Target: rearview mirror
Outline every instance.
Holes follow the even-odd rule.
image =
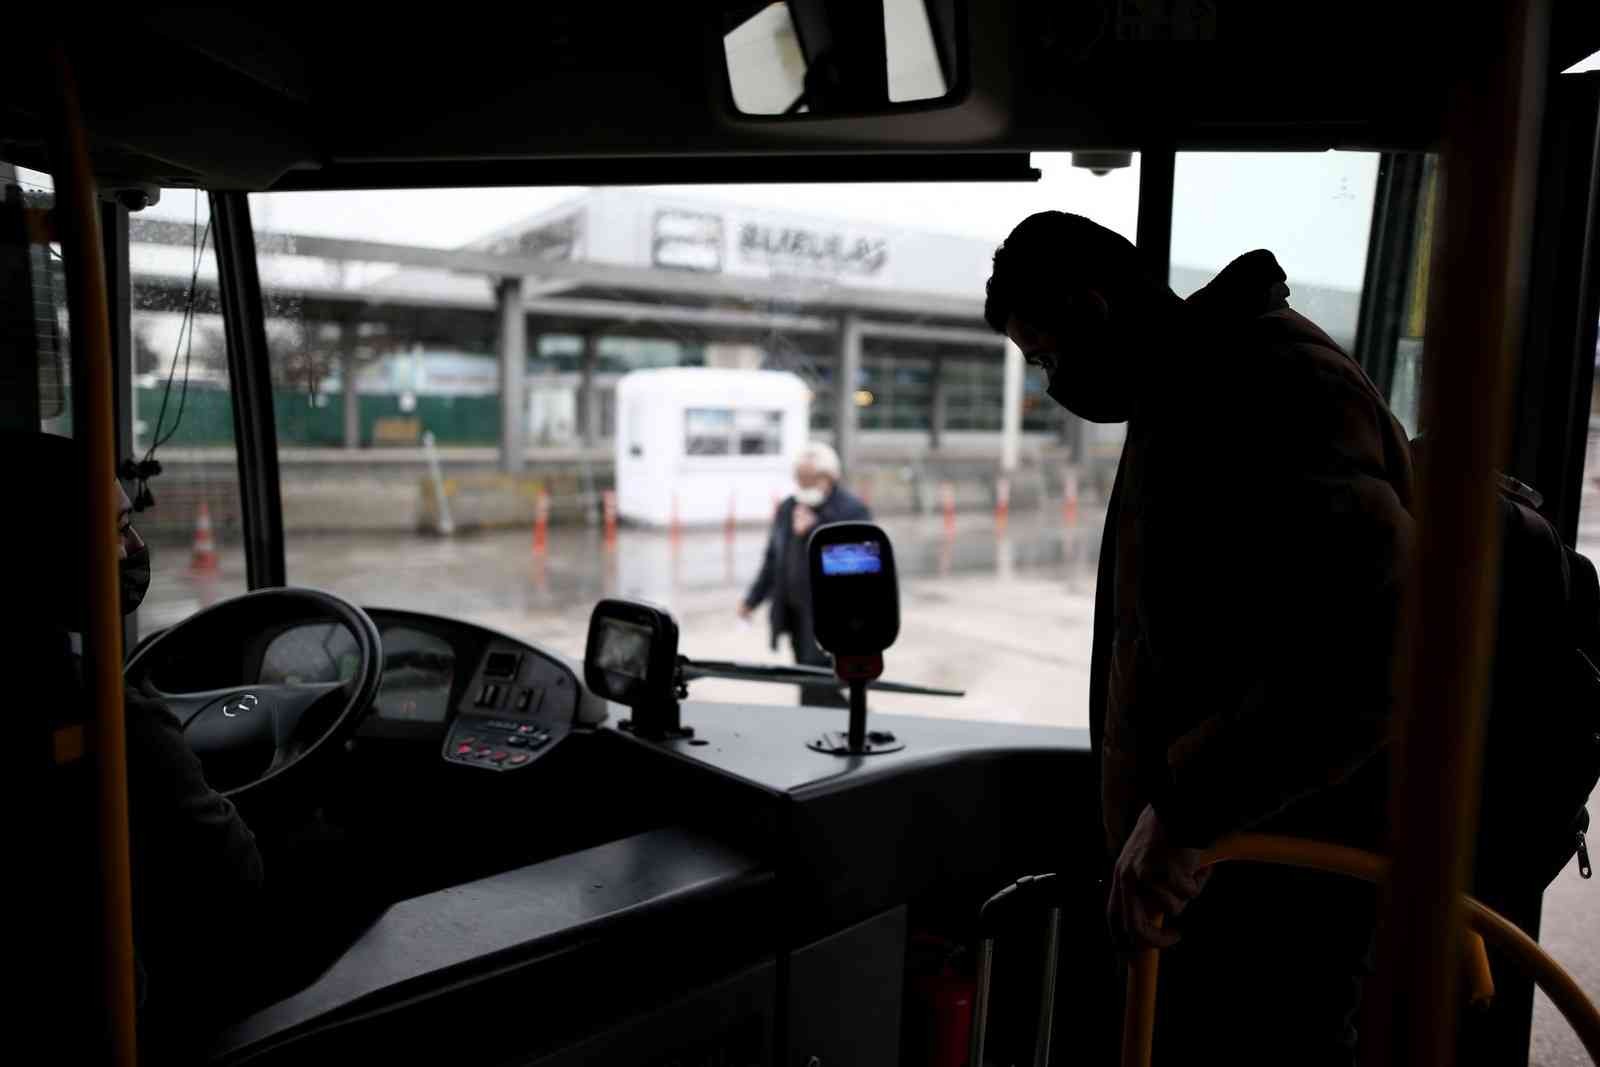
[[[725,5],[722,29],[728,86],[734,109],[745,116],[797,117],[879,113],[954,101],[962,80],[958,54],[957,0],[772,0]]]
[[[36,316],[37,376],[37,392],[40,419],[60,418],[65,414],[68,376],[68,355],[56,317],[57,309],[65,306],[65,294],[57,291],[56,274],[46,246],[36,246],[33,251]]]
[[[68,389],[67,353],[57,316],[63,302],[43,223],[50,196],[34,193],[30,199],[15,181],[0,182],[0,323],[0,425],[35,433],[43,422],[62,417],[66,412]]]

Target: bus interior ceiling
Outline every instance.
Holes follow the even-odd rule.
[[[1365,3],[1276,15],[1271,4],[1197,5],[1191,15],[1111,11],[1109,5],[963,4],[970,49],[952,103],[876,116],[836,115],[783,123],[734,113],[707,20],[666,9],[630,9],[622,31],[609,10],[557,2],[520,15],[515,35],[484,33],[491,8],[469,9],[427,34],[353,12],[288,5],[245,11],[152,7],[124,15],[115,35],[85,35],[73,43],[97,171],[104,181],[248,190],[732,180],[819,173],[835,180],[884,170],[910,177],[961,164],[949,154],[1000,154],[1046,147],[1122,149],[1147,146],[1226,149],[1418,148],[1435,142],[1450,77],[1450,50],[1433,46],[1450,27],[1448,6]],[[48,111],[47,83],[17,63],[6,71],[6,137],[12,163],[44,165],[39,125]],[[1561,3],[1550,45],[1556,70],[1577,61],[1595,15],[1583,4]]]
[[[600,595],[660,593],[685,619],[685,645],[718,634],[716,655],[768,659],[764,629],[732,632],[732,593],[765,551],[768,519],[789,471],[700,505],[662,496],[614,548],[612,505],[628,443],[622,379],[673,345],[669,363],[745,366],[747,348],[805,380],[810,430],[834,440],[848,473],[902,544],[902,572],[946,578],[970,565],[1010,577],[1049,556],[1051,584],[908,586],[906,656],[923,682],[966,686],[952,628],[919,627],[912,611],[1023,634],[969,671],[993,704],[1030,700],[1014,675],[1028,644],[1083,639],[1092,627],[1095,556],[1077,515],[1080,474],[1089,521],[1107,496],[1121,443],[1065,418],[1012,378],[1011,351],[982,321],[986,243],[975,241],[946,289],[737,278],[659,259],[661,185],[1033,181],[1036,152],[1138,154],[1137,244],[1181,287],[1200,284],[1199,268],[1172,263],[1174,160],[1189,152],[1365,152],[1377,157],[1364,286],[1300,284],[1294,302],[1358,354],[1390,398],[1418,368],[1394,365],[1421,330],[1435,175],[1465,57],[1482,57],[1481,28],[1448,4],[1203,4],[929,3],[961,26],[941,47],[949,98],[916,105],[758,117],[736,107],[719,41],[764,3],[602,6],[557,0],[516,12],[472,4],[420,21],[296,3],[247,11],[150,5],[76,32],[36,12],[22,17],[35,41],[61,34],[79,89],[90,154],[124,301],[112,341],[135,413],[117,426],[125,444],[148,444],[145,412],[165,403],[167,354],[141,379],[129,318],[191,308],[226,326],[211,392],[197,374],[189,412],[147,526],[180,594],[135,618],[129,636],[177,623],[232,589],[315,576],[374,609],[375,629],[419,671],[449,662],[438,718],[392,696],[350,742],[350,767],[327,798],[362,836],[350,852],[383,907],[340,956],[303,963],[296,988],[211,1037],[217,1062],[289,1062],[379,1050],[444,1052],[463,1012],[511,1020],[535,996],[548,1033],[487,1035],[472,1061],[653,1063],[666,1045],[687,1062],[889,1063],[930,1048],[910,1005],[951,973],[906,968],[972,934],[972,907],[1004,878],[1054,866],[1090,870],[1100,849],[1095,781],[1081,724],[1015,710],[979,724],[909,696],[873,697],[912,752],[837,773],[805,748],[814,720],[770,715],[709,680],[683,712],[700,734],[657,742],[616,728],[623,708],[587,691],[579,664],[590,603]],[[1600,4],[1552,0],[1541,52],[1538,196],[1527,221],[1526,310],[1505,468],[1544,491],[1562,536],[1594,555],[1598,462],[1583,458],[1596,386],[1597,76],[1555,78],[1600,45]],[[589,186],[581,211],[609,212],[649,250],[637,265],[560,256],[562,210],[470,243],[341,237],[246,220],[264,193]],[[54,81],[45,64],[0,64],[0,163],[48,173]],[[548,753],[516,752],[527,772],[476,774],[478,733],[516,730],[493,717],[497,654],[529,690]],[[763,426],[725,427],[691,401],[670,432],[735,453],[792,455],[794,442]],[[380,385],[378,351],[416,366],[437,349],[460,385],[421,399]],[[1010,963],[996,1026],[1026,1031],[1032,978]],[[327,360],[286,367],[271,330],[288,316]],[[196,508],[245,558],[205,563]],[[142,210],[153,193],[195,189],[194,218]],[[1595,909],[1568,894],[1566,943],[1588,939]],[[1081,976],[1061,979],[1060,999],[1104,1008]],[[1043,794],[1065,813],[1049,841],[1036,832]],[[1073,606],[1049,616],[1029,599],[1065,588]],[[364,533],[324,552],[301,534]],[[994,399],[1018,409],[980,422],[967,412]],[[1048,685],[1088,686],[1086,660]],[[668,374],[636,387],[665,405]],[[496,528],[515,533],[450,540],[451,531]],[[1504,1026],[1526,1048],[1527,1012]],[[494,839],[463,849],[463,826]],[[531,813],[554,828],[506,827]]]

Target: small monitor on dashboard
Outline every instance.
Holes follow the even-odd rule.
[[[674,702],[679,639],[677,624],[666,610],[638,601],[608,599],[598,602],[591,616],[584,665],[585,682],[593,692],[639,711]]]

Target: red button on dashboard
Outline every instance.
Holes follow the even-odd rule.
[[[469,743],[462,743],[457,746],[455,750],[457,755],[466,755],[473,751],[473,745]]]
[[[490,759],[495,762],[501,762],[507,759],[509,754],[504,750],[496,750],[491,754]]]

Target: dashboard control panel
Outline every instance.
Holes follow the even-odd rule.
[[[446,761],[501,773],[530,766],[549,751],[571,730],[579,695],[574,677],[558,664],[515,646],[490,646],[464,690],[456,714],[446,735],[442,755]]]

